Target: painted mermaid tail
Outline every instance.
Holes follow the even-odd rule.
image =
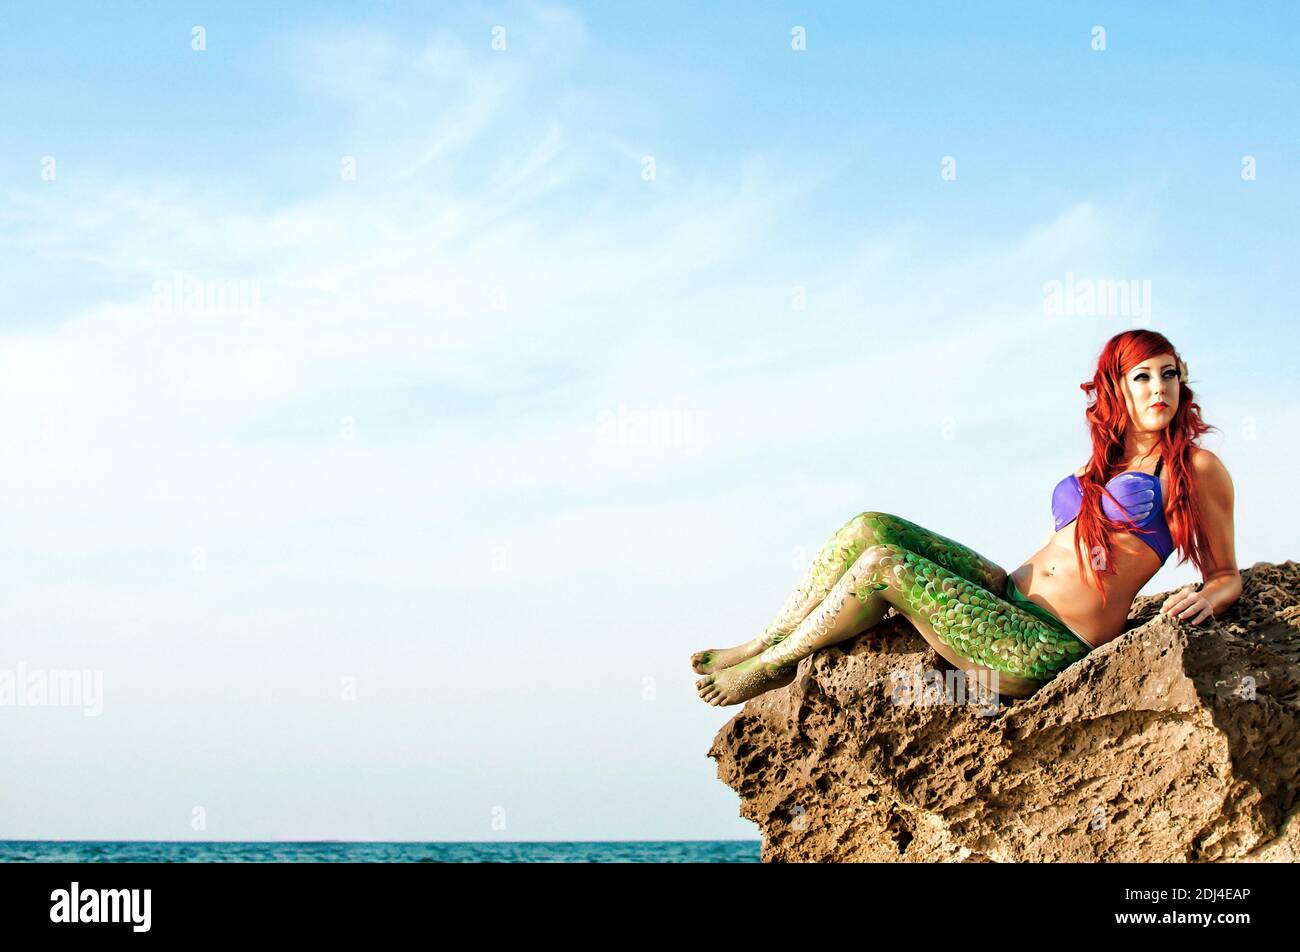
[[[893,571],[908,606],[904,613],[924,616],[937,637],[965,658],[1011,676],[1034,679],[1048,679],[1089,652],[1088,646],[1058,621],[1051,625],[1046,619],[952,573],[921,556],[902,550],[886,554],[882,560],[883,571]],[[869,588],[885,584],[877,580]]]
[[[961,577],[992,591],[1000,591],[1006,583],[1006,574],[1001,568],[972,549],[900,517],[883,512],[867,511],[856,515],[841,527],[823,547],[780,612],[761,637],[763,644],[772,645],[783,640],[826,596],[867,547],[876,544],[893,544],[921,555]]]
[[[768,627],[768,637],[716,654],[711,650],[693,656],[693,668],[706,676],[695,684],[700,697],[712,705],[737,704],[790,681],[797,662],[823,647],[856,636],[880,622],[891,608],[904,615],[946,661],[980,679],[993,672],[992,691],[1023,698],[1092,649],[1055,616],[1021,596],[1004,570],[967,547],[893,515],[869,511],[850,520],[823,549],[777,621]]]
[[[774,671],[784,670],[815,650],[863,629],[863,623],[879,616],[885,604],[893,606],[924,631],[927,627],[942,644],[964,659],[1016,678],[1046,680],[1087,654],[1091,648],[1046,611],[1032,612],[925,556],[895,544],[872,544],[856,559],[823,600],[786,639],[763,652],[758,659]]]

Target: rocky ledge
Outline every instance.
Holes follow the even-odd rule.
[[[1200,626],[1168,620],[1157,613],[1167,594],[1137,598],[1124,633],[1057,676],[1030,699],[993,703],[971,691],[905,620],[893,615],[864,635],[804,659],[792,684],[749,701],[718,733],[708,754],[717,761],[719,778],[739,793],[742,815],[760,826],[763,861],[1032,861],[1178,862],[1295,861],[1300,855],[1300,821],[1295,821],[1300,744],[1300,565],[1259,563],[1243,571],[1243,597],[1221,616]]]

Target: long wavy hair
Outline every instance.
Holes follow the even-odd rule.
[[[1163,354],[1173,354],[1179,370],[1178,407],[1172,419],[1160,435],[1159,452],[1169,476],[1169,496],[1164,500],[1166,517],[1173,543],[1181,555],[1177,565],[1191,561],[1203,573],[1209,554],[1201,526],[1201,516],[1197,502],[1197,478],[1191,464],[1192,448],[1204,433],[1217,428],[1205,423],[1188,382],[1187,366],[1171,343],[1158,332],[1141,329],[1122,332],[1108,340],[1100,354],[1093,379],[1079,385],[1090,398],[1086,413],[1093,453],[1079,481],[1083,494],[1076,531],[1091,556],[1087,569],[1076,541],[1076,555],[1081,573],[1089,572],[1106,605],[1106,593],[1102,579],[1115,574],[1110,535],[1118,530],[1147,534],[1156,530],[1139,528],[1128,518],[1112,522],[1102,511],[1103,492],[1125,513],[1124,509],[1103,487],[1115,475],[1124,452],[1124,434],[1131,422],[1123,389],[1123,375],[1146,359]]]

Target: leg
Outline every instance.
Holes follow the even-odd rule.
[[[948,568],[895,544],[871,545],[844,574],[824,600],[797,627],[789,637],[752,658],[697,681],[697,691],[709,704],[737,704],[789,680],[788,676],[801,659],[827,645],[850,638],[881,620],[891,605],[908,618],[942,657],[962,669],[996,678],[1009,695],[1022,697],[1089,652],[1088,646],[1064,627],[1057,628]]]
[[[900,517],[885,513],[870,511],[859,514],[842,526],[823,547],[778,615],[761,635],[732,649],[707,649],[692,655],[692,669],[703,674],[723,669],[754,656],[785,639],[824,598],[867,547],[878,544],[894,544],[923,556],[963,578],[994,592],[1004,591],[1007,573],[994,563],[967,547]]]

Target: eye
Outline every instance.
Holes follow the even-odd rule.
[[[1148,374],[1145,372],[1140,372],[1135,376],[1134,380],[1139,381],[1144,380],[1148,378]]]
[[[1170,367],[1165,374],[1166,378],[1173,378],[1179,376],[1178,371]]]

